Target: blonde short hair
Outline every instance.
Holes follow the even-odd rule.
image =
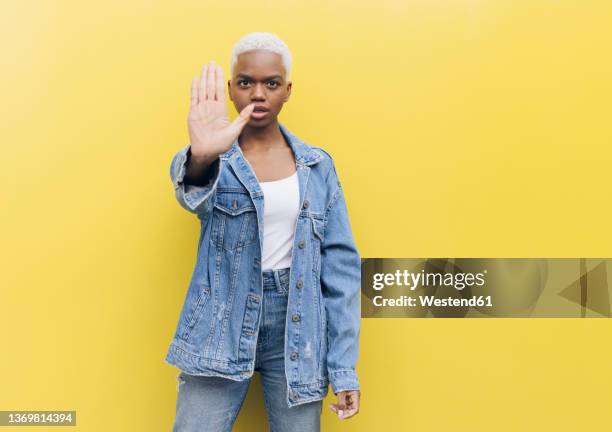
[[[273,52],[280,55],[286,71],[286,80],[289,81],[291,72],[292,62],[291,53],[287,44],[276,35],[272,33],[264,32],[251,32],[240,38],[233,48],[231,57],[230,70],[233,77],[234,67],[237,62],[238,55],[245,52],[261,49]]]

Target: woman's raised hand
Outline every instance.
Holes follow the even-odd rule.
[[[212,160],[229,149],[234,141],[240,134],[249,119],[255,104],[251,103],[245,107],[234,121],[230,122],[227,112],[225,93],[225,86],[222,68],[212,60],[208,65],[203,66],[200,79],[193,77],[191,88],[191,100],[188,118],[188,125],[192,156],[197,159],[204,160]]]

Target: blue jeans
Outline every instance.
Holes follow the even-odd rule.
[[[290,409],[287,405],[287,386],[284,361],[284,340],[289,281],[289,268],[263,271],[263,299],[254,370],[260,373],[263,387],[270,432],[320,432],[320,419],[323,401],[317,401],[295,406]],[[219,377],[189,375],[181,371],[177,378],[179,387],[173,432],[222,432],[231,431],[244,400],[251,380],[237,381]]]

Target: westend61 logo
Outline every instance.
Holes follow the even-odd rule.
[[[373,306],[378,307],[454,307],[493,307],[492,295],[455,295],[443,294],[449,289],[457,292],[468,291],[472,288],[479,288],[485,285],[486,268],[479,273],[465,272],[447,272],[422,270],[418,272],[398,269],[394,272],[377,272],[372,274],[372,287],[376,292],[388,287],[397,287],[402,290],[407,290],[411,294],[420,287],[426,292],[415,297],[411,295],[402,295],[398,297],[386,298],[382,295],[373,295],[372,300]]]
[[[424,269],[419,272],[413,272],[406,270],[396,270],[395,273],[373,273],[373,289],[380,290],[388,286],[405,286],[410,288],[410,290],[414,290],[419,287],[430,287],[451,286],[458,290],[462,290],[467,287],[477,286],[482,287],[485,283],[485,276],[487,271],[486,269],[479,273],[447,273],[443,274],[439,272],[433,273],[426,273]]]

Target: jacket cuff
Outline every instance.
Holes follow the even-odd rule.
[[[186,169],[190,154],[191,145],[188,145],[179,152],[176,164],[176,172],[173,179],[175,188],[189,210],[196,211],[201,204],[209,199],[215,190],[221,176],[221,163],[218,157],[209,168],[209,175],[207,179],[206,185],[203,186],[185,183],[184,178],[186,174]]]
[[[329,376],[332,388],[335,395],[341,391],[356,390],[360,390],[360,385],[356,374],[353,369],[341,369],[337,370],[329,371]]]

